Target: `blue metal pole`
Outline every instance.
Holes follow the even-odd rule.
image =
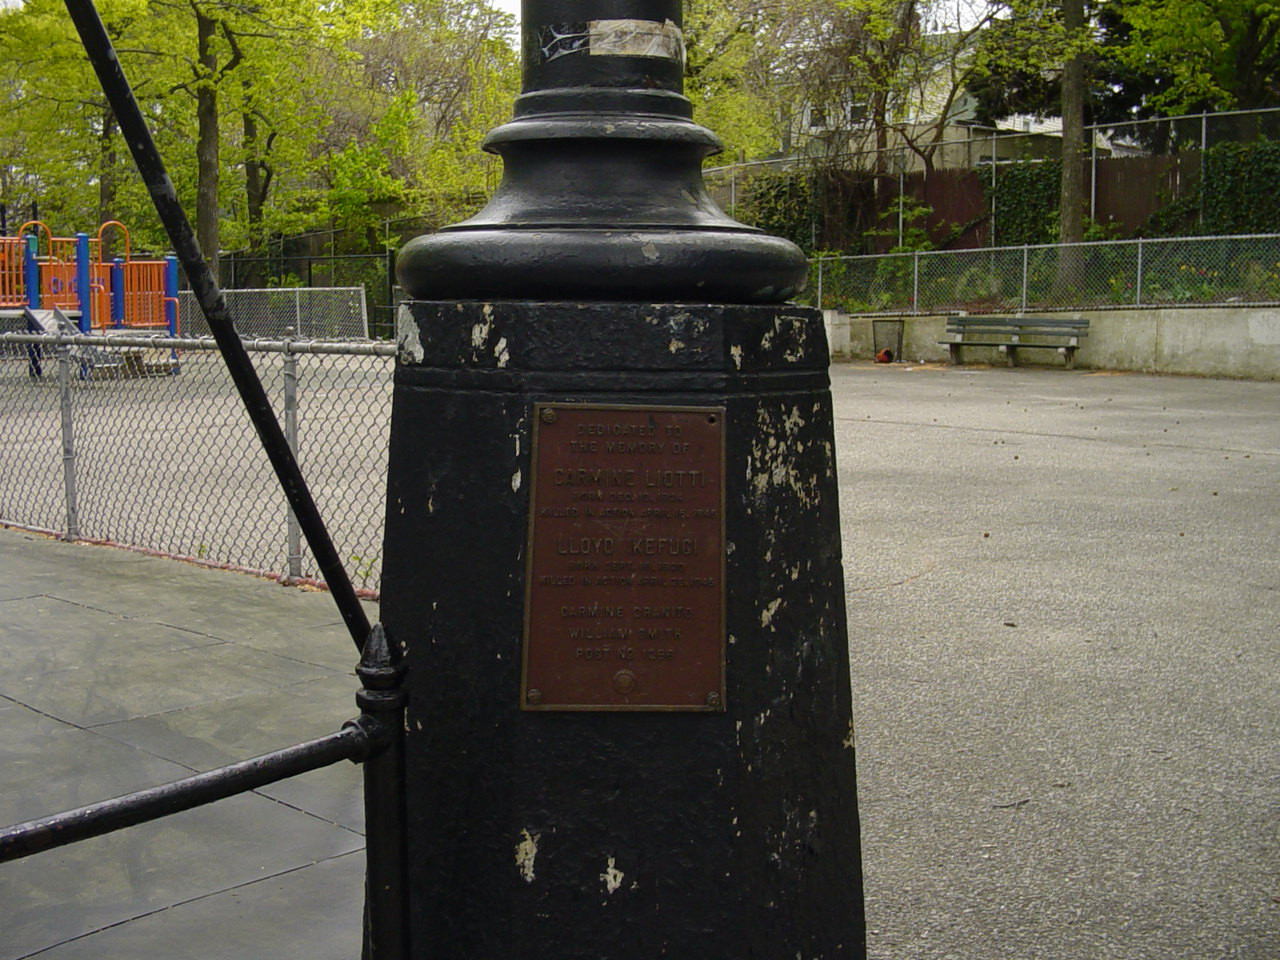
[[[79,327],[82,333],[89,333],[91,329],[91,297],[89,251],[89,237],[87,233],[76,233],[76,267],[75,280],[80,310],[80,318]]]
[[[124,326],[125,318],[125,295],[124,260],[117,256],[113,261],[111,269],[111,315],[112,325],[118,328]]]
[[[28,306],[33,309],[38,309],[40,305],[40,287],[39,266],[37,258],[38,238],[30,233],[26,238],[24,249],[24,282],[26,289]]]
[[[177,255],[170,254],[165,257],[166,264],[164,282],[165,314],[170,337],[178,337],[178,305],[179,265]]]

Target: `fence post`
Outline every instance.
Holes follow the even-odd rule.
[[[1200,180],[1201,184],[1205,184],[1205,166],[1207,151],[1207,113],[1202,111],[1201,120]],[[1204,224],[1204,197],[1202,188],[1197,220],[1199,226]]]
[[[816,293],[817,301],[815,305],[820,309],[823,309],[823,257],[817,257],[817,286]]]
[[[989,245],[994,248],[996,244],[997,225],[996,220],[997,201],[996,186],[997,164],[996,141],[996,134],[994,130],[991,135],[991,203],[989,237],[990,241]]]
[[[296,461],[298,457],[298,436],[297,355],[289,349],[290,339],[297,331],[290,326],[285,332],[283,359],[283,372],[284,394],[283,427],[286,441]],[[300,526],[291,506],[287,511],[287,576],[291,581],[300,579],[302,575],[301,534]]]
[[[1021,296],[1021,311],[1026,312],[1028,301],[1028,274],[1029,246],[1024,244],[1022,252],[1022,273]]]
[[[919,305],[919,277],[920,251],[913,251],[913,277],[912,300],[912,312],[917,314],[920,312]]]
[[[1092,221],[1097,219],[1096,209],[1097,191],[1097,169],[1098,157],[1096,128],[1090,127],[1091,168],[1090,195],[1090,211],[1089,216]]]
[[[79,538],[78,519],[78,504],[76,479],[72,400],[71,352],[68,345],[61,343],[55,348],[58,364],[59,401],[61,425],[62,459],[66,514],[66,529],[63,540],[73,541]]]
[[[1142,239],[1138,237],[1137,244],[1137,263],[1135,285],[1135,306],[1141,306],[1142,302],[1143,260],[1143,248]]]

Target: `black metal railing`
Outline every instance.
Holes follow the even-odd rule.
[[[0,829],[0,864],[127,828],[227,798],[346,760],[363,764],[366,823],[366,898],[363,955],[366,960],[400,960],[406,955],[403,814],[399,780],[403,766],[402,752],[404,695],[400,685],[404,669],[397,664],[381,624],[373,626],[357,669],[362,687],[355,697],[362,713],[332,734],[166,784]]]

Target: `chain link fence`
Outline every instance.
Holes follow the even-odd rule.
[[[365,288],[361,287],[236,289],[223,291],[228,310],[240,335],[253,338],[280,338],[291,335],[306,339],[368,339],[370,334]],[[186,337],[208,337],[211,333],[193,291],[179,291],[179,332]]]
[[[0,446],[0,522],[79,539],[116,543],[215,566],[228,566],[293,581],[315,580],[320,574],[293,521],[272,469],[212,340],[7,333],[0,335],[0,420],[7,442]],[[245,343],[356,589],[376,591],[380,581],[387,436],[389,430],[394,343],[252,340]]]
[[[990,313],[1061,309],[1148,308],[1172,306],[1262,305],[1280,302],[1280,235],[1118,241],[814,258],[804,302],[852,314],[922,314],[946,312]]]

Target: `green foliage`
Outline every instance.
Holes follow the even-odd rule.
[[[896,241],[887,252],[894,253],[934,249],[934,244],[925,220],[933,213],[933,208],[913,198],[901,197],[901,203],[895,202],[878,215],[882,226],[866,231],[869,236],[890,237]],[[899,223],[901,217],[901,230]]]
[[[1121,65],[1161,78],[1159,86],[1149,98],[1149,105],[1171,114],[1206,109],[1254,108],[1275,105],[1280,99],[1280,7],[1267,0],[1119,0],[1118,5],[1129,30],[1126,44],[1116,47],[1113,56]]]
[[[759,227],[769,233],[789,239],[807,252],[814,249],[817,215],[814,175],[808,171],[793,170],[770,172],[756,175],[749,183],[745,196],[738,208],[738,218],[744,222]]]
[[[1276,189],[1280,181],[1280,142],[1263,139],[1250,143],[1223,143],[1209,149],[1203,159],[1202,183],[1203,209],[1203,232],[1217,235],[1280,232],[1280,192]]]
[[[232,0],[99,0],[98,6],[185,207],[197,218],[197,95],[212,92],[218,106],[212,128],[218,143],[217,202],[207,214],[218,221],[221,247],[263,249],[278,236],[345,227],[357,250],[378,246],[382,219],[407,212],[427,214],[437,224],[466,216],[497,182],[498,161],[479,152],[482,134],[508,117],[519,80],[510,18],[481,0],[263,0],[247,6]],[[58,235],[92,229],[108,218],[129,224],[134,249],[165,250],[169,245],[60,0],[27,0],[17,8],[0,7],[0,198],[14,214],[38,201],[41,215]],[[215,25],[203,34],[211,65],[199,56],[197,22]]]
[[[997,230],[996,242],[1000,246],[1051,243],[1057,240],[1057,215],[1060,198],[1061,162],[1056,160],[1023,161],[999,167],[995,178],[994,197],[989,179],[983,178],[984,192],[988,206],[994,205]]]

